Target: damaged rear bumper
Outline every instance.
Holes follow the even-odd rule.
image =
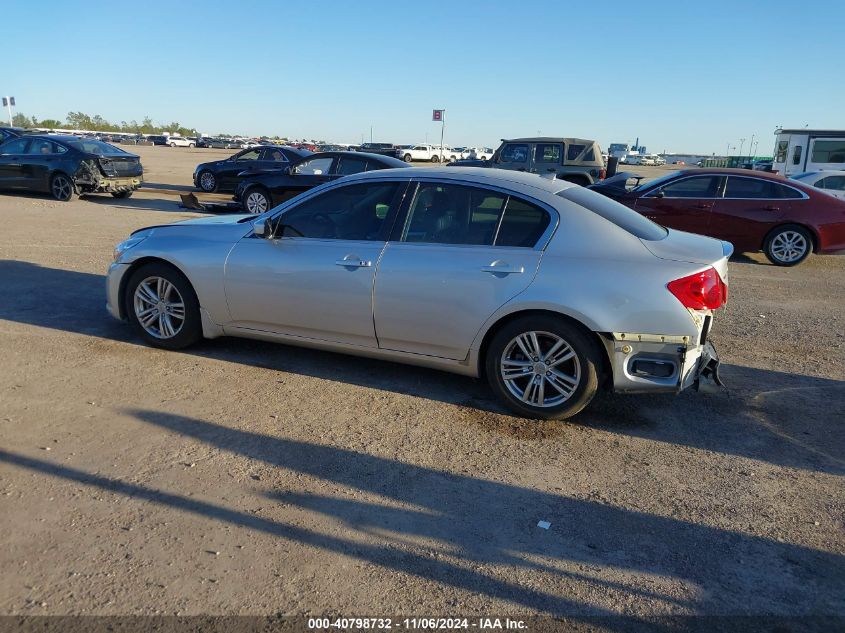
[[[140,176],[132,177],[112,177],[102,178],[95,181],[81,181],[77,180],[77,185],[82,191],[92,193],[107,192],[111,192],[115,193],[120,192],[137,190],[143,184],[143,178]]]
[[[693,340],[688,336],[675,336],[625,333],[613,333],[605,341],[613,372],[613,391],[626,393],[649,392],[679,392],[692,386],[698,388],[702,379],[711,379],[718,385],[722,385],[719,375],[719,358],[714,346],[709,340],[703,343]]]

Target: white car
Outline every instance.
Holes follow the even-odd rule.
[[[171,147],[196,147],[196,142],[187,138],[179,136],[167,136],[167,144]]]
[[[397,148],[395,153],[395,157],[406,162],[419,161],[442,162],[449,162],[452,158],[452,150],[447,147],[442,148],[431,144],[417,144],[413,145],[402,145]]]
[[[791,179],[799,181],[805,184],[813,186],[822,190],[829,194],[841,199],[845,199],[845,171],[827,170],[805,172],[791,176]]]

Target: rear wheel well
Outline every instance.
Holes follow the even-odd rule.
[[[155,257],[142,257],[132,263],[121,279],[118,296],[119,306],[119,311],[121,319],[127,319],[125,304],[126,306],[126,287],[130,279],[136,270],[147,264],[154,263],[165,265],[170,267],[181,274],[193,288],[193,285],[190,280],[180,268],[172,263],[164,259]]]
[[[791,222],[786,222],[771,229],[765,236],[759,249],[764,251],[769,240],[773,234],[787,227],[798,227],[807,231],[811,238],[812,242],[812,253],[818,253],[819,245],[819,237],[813,228],[807,225]]]
[[[595,332],[576,319],[564,314],[548,310],[523,310],[505,316],[491,326],[485,334],[480,347],[477,361],[478,365],[478,374],[481,379],[486,380],[485,361],[489,346],[496,333],[508,324],[517,319],[528,316],[551,316],[565,321],[579,329],[591,340],[595,343],[599,350],[602,361],[599,379],[600,386],[605,386],[612,381],[611,365],[607,350],[601,335]]]

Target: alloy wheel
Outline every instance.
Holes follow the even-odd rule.
[[[782,263],[790,263],[801,259],[805,254],[808,248],[808,244],[806,239],[801,233],[791,230],[787,230],[776,235],[773,239],[770,249],[773,256]]]
[[[71,198],[73,190],[73,186],[70,180],[66,176],[59,174],[54,177],[52,185],[52,192],[54,197],[58,200],[64,201]]]
[[[185,303],[176,286],[163,277],[152,276],[144,279],[137,285],[133,298],[133,305],[136,318],[143,329],[150,335],[159,339],[169,339],[175,337],[181,330],[185,321]]]
[[[200,185],[203,190],[207,191],[211,191],[215,188],[216,184],[216,180],[213,174],[209,172],[206,172],[201,175],[200,180]]]
[[[249,193],[246,199],[246,208],[249,213],[254,214],[260,214],[265,212],[268,208],[268,201],[265,195],[257,191]]]
[[[577,355],[571,345],[561,337],[553,333],[541,331],[528,331],[515,336],[506,346],[500,360],[500,374],[507,389],[518,400],[530,406],[544,408],[558,406],[570,398],[578,388],[581,378],[581,366]]]

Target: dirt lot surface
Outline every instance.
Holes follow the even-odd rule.
[[[177,209],[175,191],[188,188],[195,163],[228,154],[223,151],[142,147],[149,189],[124,202],[104,196],[63,204],[39,196],[0,196],[0,555],[0,614],[480,614],[633,615],[698,614],[845,615],[845,348],[845,257],[813,257],[795,269],[774,268],[758,254],[731,262],[731,303],[716,318],[713,338],[722,356],[727,392],[713,388],[671,396],[604,397],[569,423],[538,423],[504,414],[482,383],[444,373],[258,342],[221,338],[181,354],[147,348],[104,310],[104,275],[116,244],[135,228],[194,216]]]

